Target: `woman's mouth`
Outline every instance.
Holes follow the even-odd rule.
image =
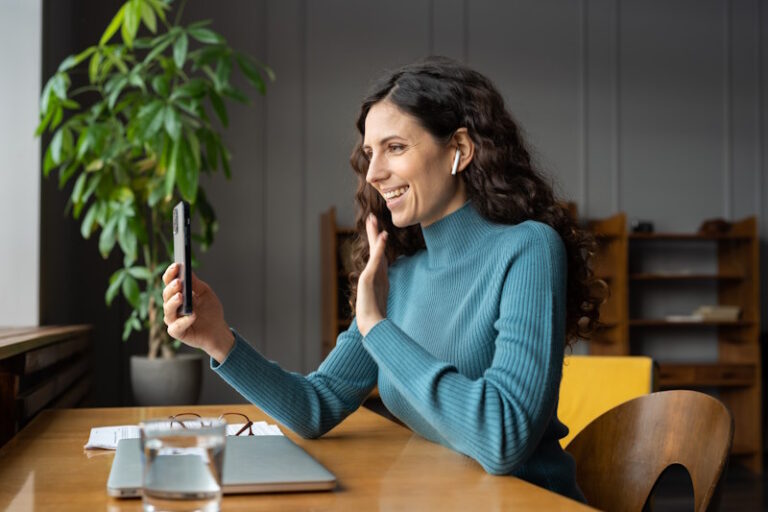
[[[410,187],[407,185],[384,193],[381,195],[385,198],[387,206],[390,210],[397,205],[402,202]]]

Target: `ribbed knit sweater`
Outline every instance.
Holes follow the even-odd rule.
[[[407,257],[401,256],[388,268],[390,286],[386,316],[363,337],[354,322],[337,340],[337,345],[315,372],[305,376],[284,370],[259,354],[233,329],[236,344],[222,363],[211,360],[211,367],[244,397],[303,437],[319,437],[357,409],[376,384],[385,407],[417,433],[476,460],[487,472],[497,475],[511,474],[579,501],[585,500],[575,481],[575,463],[557,442],[569,432],[556,415],[564,351],[565,332],[566,254],[562,241],[551,227],[533,220],[507,226],[488,221],[469,203],[422,230],[427,248]]]

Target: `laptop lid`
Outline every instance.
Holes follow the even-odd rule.
[[[227,436],[222,478],[222,489],[224,494],[299,491],[331,490],[337,485],[335,476],[286,436],[268,435],[259,436]],[[139,439],[124,439],[119,441],[107,484],[108,495],[119,497],[141,497],[142,477],[142,459]],[[168,478],[176,478],[181,483],[196,485],[196,477],[206,478],[204,474],[199,475],[168,472]]]

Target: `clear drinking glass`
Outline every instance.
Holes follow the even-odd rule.
[[[196,418],[179,420],[174,418],[140,422],[143,459],[143,508],[148,512],[171,511],[191,511],[212,512],[220,510],[222,491],[222,473],[225,443],[226,422],[219,418]]]

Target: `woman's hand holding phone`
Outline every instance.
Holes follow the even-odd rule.
[[[173,338],[181,341],[190,346],[202,349],[219,362],[224,360],[234,344],[234,337],[224,317],[222,304],[208,284],[201,280],[192,271],[192,292],[194,307],[194,312],[188,315],[178,316],[178,310],[182,303],[181,284],[178,278],[179,265],[175,263],[169,266],[162,276],[165,287],[162,294],[163,298],[164,321],[168,328],[168,334]]]

